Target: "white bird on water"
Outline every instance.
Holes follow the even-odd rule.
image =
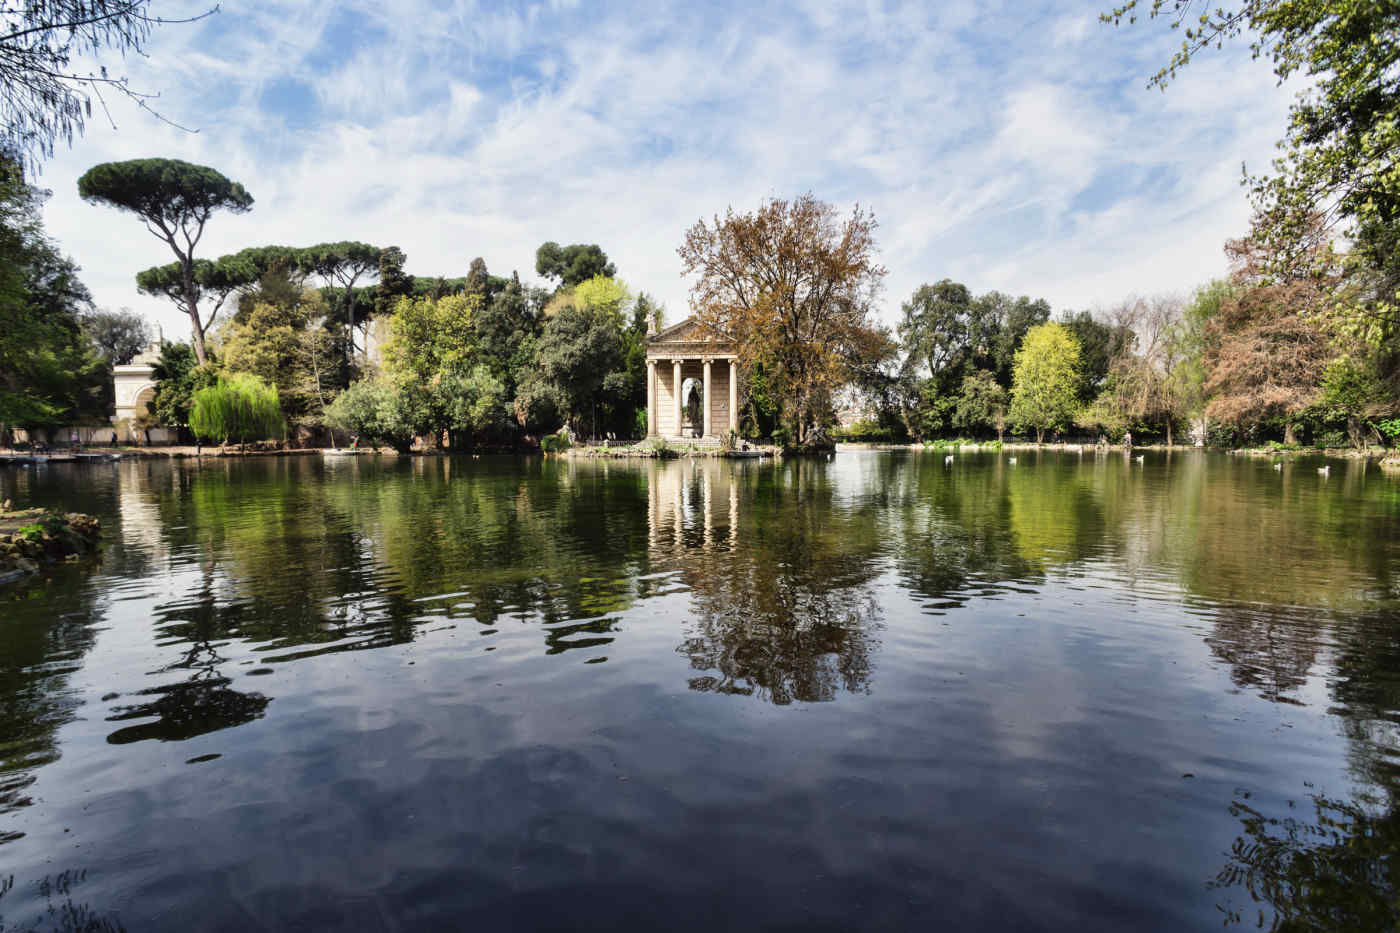
[[[954,455],[946,455],[944,461],[946,465],[951,465],[954,461]]]
[[[1330,474],[1330,465],[1321,467],[1316,471],[1321,475],[1326,476]]]
[[[1280,472],[1282,468],[1282,464],[1277,462],[1273,464],[1273,469]]]
[[[1143,463],[1145,459],[1145,455],[1137,455],[1134,460],[1139,463]]]
[[[1016,457],[1011,457],[1007,460],[1009,464],[1014,465],[1018,462]]]

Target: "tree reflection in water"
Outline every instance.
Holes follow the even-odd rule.
[[[1312,818],[1277,818],[1265,816],[1243,800],[1235,800],[1229,811],[1243,823],[1244,832],[1231,847],[1230,859],[1213,883],[1216,888],[1243,889],[1253,901],[1252,907],[1221,904],[1228,922],[1275,931],[1394,931],[1400,923],[1400,865],[1394,856],[1400,851],[1400,816],[1393,807],[1375,815],[1356,803],[1332,799],[1319,794],[1311,796]]]
[[[1265,686],[1264,699],[1297,703],[1281,691],[1298,688],[1307,677],[1318,644],[1332,640],[1328,690],[1348,741],[1349,769],[1360,789],[1348,800],[1310,792],[1311,817],[1267,815],[1242,792],[1229,808],[1243,828],[1213,885],[1230,893],[1244,891],[1252,902],[1250,907],[1237,906],[1231,898],[1220,907],[1230,922],[1278,931],[1310,930],[1395,931],[1400,923],[1400,771],[1395,760],[1400,718],[1400,621],[1391,613],[1312,615],[1308,626],[1290,615],[1271,619],[1252,618],[1267,613],[1248,613],[1253,620],[1237,629],[1217,627],[1211,649],[1232,663],[1232,678],[1236,683]],[[1221,635],[1229,635],[1240,651],[1222,650]],[[1311,651],[1293,646],[1302,633]]]
[[[5,898],[26,890],[26,886],[16,886],[12,876],[0,878],[0,933],[114,933],[122,933],[125,928],[114,918],[101,914],[86,903],[75,903],[72,898],[72,889],[86,880],[86,870],[68,870],[55,875],[46,876],[33,884],[30,896],[31,912],[18,916],[7,905]]]
[[[678,652],[688,656],[694,670],[707,672],[688,681],[691,690],[755,696],[779,705],[833,700],[839,692],[868,693],[881,610],[869,586],[878,572],[876,557],[880,549],[878,511],[838,505],[824,463],[803,461],[745,470],[706,460],[652,471],[650,501],[652,562],[673,568],[692,594],[692,607]],[[740,511],[739,501],[764,504],[746,518]]]

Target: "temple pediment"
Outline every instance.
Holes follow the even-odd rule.
[[[732,345],[726,342],[710,339],[693,316],[647,337],[647,356],[653,360],[674,357],[731,357],[734,352]]]

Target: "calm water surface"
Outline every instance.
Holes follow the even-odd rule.
[[[254,930],[259,929],[1015,930],[1394,929],[1400,889],[1400,482],[1360,463],[1316,466],[1196,455],[1003,455],[842,452],[832,462],[621,464],[532,459],[281,458],[187,465],[150,462],[0,471],[0,497],[98,513],[109,535],[103,556],[0,596],[0,879],[0,929]]]

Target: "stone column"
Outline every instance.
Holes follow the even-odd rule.
[[[731,357],[729,361],[729,426],[730,430],[737,432],[739,425],[737,406],[737,385],[738,377],[737,358]]]
[[[673,387],[674,409],[676,419],[675,426],[675,435],[680,437],[683,433],[683,400],[681,395],[682,361],[676,358],[673,362]]]
[[[703,393],[702,402],[703,414],[702,418],[703,428],[703,436],[708,437],[712,434],[711,397],[711,371],[712,361],[709,357],[703,359]]]
[[[647,394],[647,436],[654,436],[659,433],[656,419],[657,413],[657,407],[656,402],[657,398],[656,385],[657,375],[656,364],[654,360],[648,359],[646,380]]]

